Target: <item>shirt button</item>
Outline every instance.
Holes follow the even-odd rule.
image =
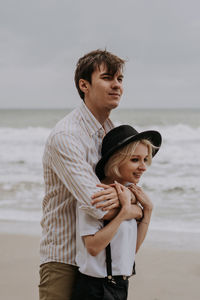
[[[99,131],[99,137],[102,137],[102,139],[105,135],[105,131],[101,128]]]

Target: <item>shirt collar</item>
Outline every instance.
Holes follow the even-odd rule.
[[[103,127],[100,123],[94,116],[91,112],[87,107],[83,101],[82,102],[80,108],[80,110],[83,116],[83,122],[85,122],[85,125],[88,131],[90,136],[92,136],[96,134],[97,132],[102,131],[104,132],[104,128],[106,128],[105,129],[106,134],[110,129],[114,127],[114,125],[110,119],[109,117],[104,123],[104,127],[103,129]]]

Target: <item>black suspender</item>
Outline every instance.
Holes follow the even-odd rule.
[[[106,248],[105,251],[106,249],[106,262],[107,276],[108,280],[113,281],[111,282],[116,284],[115,280],[113,280],[112,275],[112,266],[111,251],[110,243],[109,243]],[[109,222],[108,220],[104,220],[104,226],[106,226]]]
[[[107,274],[107,278],[113,282],[116,282],[113,280],[112,273],[112,266],[111,251],[110,243],[109,243],[106,248],[105,251],[106,249],[106,264]],[[133,267],[132,275],[135,275],[136,274],[135,267],[135,261]],[[109,222],[108,220],[104,220],[104,226],[106,226]]]

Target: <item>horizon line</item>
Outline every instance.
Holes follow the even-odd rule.
[[[191,110],[195,109],[199,110],[200,108],[200,107],[119,107],[117,108],[112,110],[111,113],[112,111],[123,110],[131,109],[144,110],[161,110],[159,109],[168,110],[174,110],[172,109],[178,110],[176,109],[183,110]],[[38,108],[22,107],[6,107],[0,107],[0,110],[72,110],[76,108],[77,107],[58,107],[60,108],[52,107],[49,108],[45,107]]]

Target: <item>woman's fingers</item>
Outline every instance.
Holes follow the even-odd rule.
[[[122,193],[122,188],[118,182],[116,181],[115,180],[115,185],[118,195],[121,193]]]
[[[131,185],[130,187],[129,185],[129,189],[135,193],[138,193],[142,191],[143,190],[139,187],[135,185]]]

